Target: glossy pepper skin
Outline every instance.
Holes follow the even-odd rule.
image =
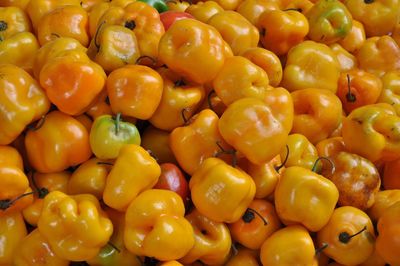
[[[387,72],[395,70],[400,70],[400,46],[395,41],[392,37],[386,35],[379,37],[377,36],[369,38],[366,40],[356,53],[356,57],[359,63],[359,68],[376,75],[380,77],[384,75]]]
[[[333,212],[339,197],[339,193],[334,183],[328,179],[310,170],[297,166],[293,166],[285,169],[281,177],[275,190],[275,207],[278,215],[282,222],[287,225],[296,223],[300,223],[309,230],[313,232],[317,232],[327,224]],[[291,194],[291,197],[286,196]]]
[[[377,102],[379,97],[380,97],[383,86],[381,79],[375,75],[359,69],[354,69],[349,71],[341,73],[338,82],[338,89],[337,94],[341,101],[343,105],[343,109],[348,113],[357,108],[364,105],[373,104]]]
[[[344,2],[346,6],[354,18],[359,21],[364,25],[366,34],[368,36],[381,36],[390,33],[395,26],[398,21],[400,9],[400,0],[377,0],[373,1],[353,0],[348,0]]]
[[[399,264],[400,260],[398,254],[399,242],[399,230],[400,208],[400,203],[398,202],[387,209],[383,214],[378,221],[378,230],[379,234],[376,240],[376,246],[377,250],[382,257],[386,263],[393,265]]]
[[[336,95],[329,91],[314,88],[297,90],[291,93],[293,99],[294,109],[294,118],[293,122],[292,133],[304,134],[310,142],[314,144],[330,136],[334,130],[338,127],[342,119],[342,104],[340,100]]]
[[[307,229],[300,225],[291,225],[277,231],[268,238],[263,244],[260,251],[260,256],[262,265],[274,266],[283,265],[314,265],[315,249],[313,241]]]
[[[340,65],[335,55],[327,45],[308,40],[295,46],[288,52],[286,64],[283,75],[282,86],[291,91],[309,88],[314,88],[330,90],[331,92],[336,93],[337,87],[337,83],[340,73]],[[323,72],[319,71],[324,68]]]
[[[192,225],[184,217],[185,210],[183,202],[179,195],[172,191],[155,189],[151,189],[143,192],[134,199],[126,211],[125,220],[126,225],[124,233],[124,242],[127,249],[135,255],[153,257],[161,261],[173,260],[181,258],[188,253],[195,243]]]
[[[343,121],[342,134],[346,149],[351,152],[359,155],[373,162],[380,160],[383,161],[389,161],[397,159],[400,157],[400,119],[396,114],[393,108],[389,105],[384,103],[359,107],[351,112]],[[368,142],[368,146],[364,144]]]
[[[195,241],[193,248],[182,258],[178,261],[186,265],[194,262],[198,260],[207,265],[218,265],[222,264],[226,261],[230,254],[232,242],[230,232],[227,225],[221,222],[216,222],[211,220],[194,209],[191,213],[184,217],[189,221],[193,228]]]
[[[383,187],[388,190],[389,189],[400,189],[400,180],[398,177],[398,172],[400,169],[400,159],[399,159],[385,163],[383,171],[382,180]]]
[[[45,239],[41,234],[38,229],[35,229],[22,239],[20,246],[16,250],[14,254],[13,265],[18,266],[69,266],[69,261],[61,258],[56,255],[52,250],[49,243]]]
[[[262,98],[266,92],[268,88],[269,81],[267,73],[261,68],[244,57],[240,56],[232,56],[234,57],[227,58],[222,68],[214,79],[212,84],[216,94],[227,107],[236,100],[247,97]]]
[[[343,206],[335,209],[328,223],[317,234],[317,240],[318,246],[328,245],[323,251],[327,256],[333,259],[337,262],[346,265],[358,265],[366,260],[374,251],[375,236],[373,224],[366,213],[356,208],[349,206]],[[343,254],[347,254],[347,256],[343,256]]]
[[[238,249],[237,253],[232,255],[229,259],[225,265],[228,266],[239,266],[243,265],[252,266],[259,266],[259,252],[245,248],[241,246]]]
[[[344,142],[342,137],[332,137],[321,141],[316,144],[315,146],[318,152],[319,157],[333,157],[335,156],[342,151],[345,151],[345,147]]]
[[[191,190],[192,201],[199,212],[214,221],[221,222],[232,223],[240,219],[253,199],[255,194],[255,184],[251,177],[243,171],[227,164],[219,158],[209,158],[204,161],[196,172],[192,176],[189,182],[189,186]]]
[[[110,115],[104,115],[96,118],[91,128],[90,133],[90,141],[91,149],[96,157],[100,159],[115,159],[118,155],[121,148],[126,144],[133,144],[140,145],[140,141],[141,141],[139,132],[135,125],[131,123],[122,121],[119,114],[115,118]]]
[[[84,162],[89,159],[92,154],[89,143],[89,134],[84,126],[78,121],[72,117],[65,114],[59,111],[52,111],[45,116],[44,121],[38,122],[39,123],[34,130],[29,130],[26,135],[25,142],[26,149],[29,161],[35,170],[41,173],[52,173],[62,171],[71,166],[77,165]]]
[[[192,15],[195,19],[205,23],[214,15],[224,10],[217,2],[213,1],[208,1],[202,2],[204,1],[200,1],[191,5],[184,11]]]
[[[386,189],[378,192],[376,195],[374,204],[367,211],[367,212],[369,216],[374,223],[377,223],[380,218],[386,211],[389,207],[395,204],[400,201],[400,189]]]
[[[164,81],[160,74],[156,71],[147,66],[135,65],[128,65],[115,70],[109,74],[106,85],[111,107],[114,113],[120,112],[124,115],[133,117],[144,120],[149,119],[155,112],[162,99]]]
[[[151,126],[147,127],[141,135],[141,146],[147,150],[151,150],[151,151],[158,159],[158,163],[162,164],[163,163],[177,163],[177,162],[171,148],[170,149],[169,140],[170,132],[158,129],[150,125]]]
[[[16,34],[17,33],[26,32],[31,31],[31,25],[28,17],[24,11],[20,8],[16,6],[11,6],[7,7],[0,7],[0,25],[2,30],[0,32],[0,41],[3,41]]]
[[[13,265],[13,258],[14,254],[19,248],[21,242],[27,234],[27,231],[22,214],[19,212],[11,214],[1,217],[0,218],[0,234],[1,238],[0,245],[0,265]]]
[[[395,110],[397,115],[400,115],[400,70],[396,70],[398,71],[390,71],[381,77],[382,83],[382,92],[379,97],[378,102],[384,102],[390,104],[394,107]]]
[[[229,150],[229,146],[223,139],[218,129],[218,124],[219,118],[211,109],[205,109],[199,113],[196,117],[194,117],[191,123],[185,126],[176,128],[170,133],[169,140],[169,145],[173,153],[179,164],[186,173],[193,175],[196,171],[207,158],[213,157],[216,153],[220,151],[219,145],[226,150]],[[191,146],[191,150],[187,148]]]
[[[260,37],[263,47],[273,52],[277,55],[284,55],[293,47],[303,41],[309,31],[309,24],[305,16],[300,12],[293,10],[281,10],[278,9],[274,10],[267,10],[261,14],[256,24],[260,31]]]
[[[257,26],[258,21],[260,17],[265,11],[270,10],[278,10],[279,6],[274,1],[254,0],[243,0],[239,5],[235,11],[239,13],[243,16],[254,25]]]
[[[88,194],[84,194],[69,196],[59,191],[52,191],[44,198],[43,210],[38,222],[38,228],[40,232],[50,245],[55,254],[61,258],[72,261],[81,261],[89,259],[95,256],[99,251],[106,244],[113,232],[113,225],[105,213],[101,208],[98,200],[92,195]]]
[[[224,40],[228,43],[231,48],[234,55],[239,55],[243,52],[249,48],[256,47],[259,41],[260,37],[259,33],[256,27],[250,23],[247,19],[237,12],[233,11],[226,10],[226,11],[219,12],[211,17],[206,23],[212,26],[218,30]]]
[[[161,39],[159,45],[159,59],[163,62],[172,70],[180,74],[185,78],[196,83],[203,84],[212,81],[222,67],[226,58],[232,55],[232,51],[224,40],[221,35],[214,27],[193,19],[178,20],[171,26]]]
[[[265,240],[281,227],[280,221],[277,215],[273,204],[268,201],[261,199],[254,199],[250,204],[248,208],[242,217],[237,221],[229,225],[230,230],[233,240],[242,245],[253,250],[256,250],[260,249]]]
[[[334,43],[329,46],[336,56],[340,66],[341,72],[351,70],[355,68],[357,68],[358,64],[357,60],[355,56],[344,49],[341,45],[337,43]]]
[[[43,115],[47,113],[50,107],[50,102],[36,80],[35,80],[25,71],[23,69],[13,65],[7,64],[0,65],[0,85],[3,89],[0,93],[0,102],[3,104],[0,112],[0,126],[2,129],[0,133],[0,144],[5,145],[9,144],[16,139],[19,134],[24,130],[27,125],[39,119]]]
[[[292,126],[293,112],[293,103],[288,91],[282,88],[276,88],[267,92],[267,95],[264,100],[255,98],[243,98],[236,101],[227,108],[221,117],[218,124],[219,130],[224,140],[238,151],[242,153],[249,161],[255,164],[259,164],[266,163],[276,156],[285,146],[289,132]],[[260,149],[264,146],[268,146],[268,149]]]
[[[40,82],[51,102],[57,106],[60,111],[70,115],[79,115],[86,111],[97,98],[103,89],[106,81],[106,75],[103,69],[97,64],[89,60],[86,54],[82,52],[73,52],[58,56],[50,60],[45,64],[40,72]]]
[[[162,0],[137,0],[146,3],[154,8],[160,13],[164,12],[169,10],[169,9],[166,3]]]
[[[116,5],[111,8],[108,8],[98,21],[97,28],[109,25],[118,25],[123,26],[133,31],[137,39],[139,48],[140,54],[157,59],[159,42],[165,31],[158,12],[154,7],[140,1],[135,1],[130,3],[125,3],[120,5]]]
[[[10,167],[14,166],[22,170],[23,170],[23,159],[18,150],[15,148],[11,146],[5,145],[0,145],[0,164],[3,165]]]
[[[302,167],[308,169],[312,169],[315,162],[318,158],[318,153],[316,148],[304,135],[298,134],[290,134],[287,139],[287,144],[286,142],[287,147],[283,148],[280,154],[280,158],[287,158],[285,161],[285,166],[288,167],[293,166],[297,166]]]
[[[160,167],[154,158],[145,150],[142,147],[135,144],[127,144],[120,149],[120,150],[117,158],[107,178],[106,185],[104,190],[103,199],[108,206],[120,211],[124,211],[140,192],[152,188],[157,182],[161,172]]]
[[[354,52],[361,47],[363,43],[366,39],[366,36],[363,24],[362,23],[358,21],[353,19],[352,22],[352,27],[351,29],[344,38],[338,41],[339,44],[345,49],[349,52],[352,53]]]
[[[347,36],[350,31],[352,27],[352,15],[343,3],[338,0],[318,0],[313,6],[307,13],[307,18],[310,24],[310,31],[308,34],[308,36],[311,40],[327,44],[331,44],[340,40]]]

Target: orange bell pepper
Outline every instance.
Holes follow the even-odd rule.
[[[275,10],[279,9],[279,5],[273,1],[255,0],[243,0],[239,5],[235,11],[239,13],[243,16],[252,24],[256,26],[260,17],[263,12],[270,10]]]
[[[14,254],[18,251],[22,241],[27,234],[27,229],[25,225],[24,220],[20,212],[15,212],[17,213],[7,215],[7,216],[0,217],[0,229],[1,227],[0,234],[1,241],[0,248],[0,265],[14,265],[13,260]]]

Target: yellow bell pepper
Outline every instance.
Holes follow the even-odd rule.
[[[382,161],[391,161],[400,158],[400,118],[396,115],[395,111],[391,105],[384,103],[361,106],[353,111],[343,120],[342,134],[346,149],[350,152],[355,153],[373,162]]]
[[[275,10],[279,9],[279,8],[278,4],[273,1],[255,0],[243,0],[237,8],[236,11],[237,12],[243,16],[252,24],[256,26],[261,15],[266,11],[271,10]]]
[[[308,169],[296,166],[292,166],[285,169],[275,189],[275,206],[278,216],[284,224],[288,225],[300,223],[310,231],[317,232],[327,224],[334,210],[339,198],[339,193],[334,183],[328,179]]]
[[[366,39],[366,37],[365,32],[363,24],[358,21],[353,19],[352,23],[352,27],[349,33],[344,38],[337,42],[339,44],[350,53],[352,53],[356,51],[356,50],[360,48]]]
[[[19,250],[22,242],[21,242],[27,234],[27,228],[26,228],[22,214],[19,212],[0,217],[0,265],[8,266],[13,265],[13,257],[16,251]]]
[[[282,149],[280,154],[280,158],[287,158],[285,162],[285,167],[295,166],[299,166],[308,169],[312,169],[315,162],[318,158],[318,153],[316,148],[304,135],[298,134],[289,134],[287,141],[287,148]]]
[[[400,189],[391,189],[389,190],[383,190],[378,192],[375,197],[375,201],[373,205],[367,210],[367,212],[372,221],[376,223],[389,207],[400,201]]]
[[[331,49],[335,54],[340,65],[341,70],[342,72],[357,68],[358,64],[356,57],[352,54],[344,49],[340,44],[336,43],[329,45]]]
[[[183,257],[191,250],[195,242],[193,229],[191,224],[184,217],[185,210],[182,198],[177,193],[167,190],[151,189],[143,192],[133,200],[126,211],[125,220],[124,242],[127,249],[134,254],[138,256],[143,256],[152,257],[162,261],[175,260]]]
[[[63,259],[73,261],[81,261],[93,258],[108,241],[113,231],[113,225],[107,216],[105,212],[101,209],[99,201],[92,195],[88,194],[82,194],[73,196],[69,196],[59,191],[53,191],[48,194],[44,200],[42,213],[38,222],[38,228],[40,232],[50,245],[55,254]]]
[[[49,244],[41,234],[37,228],[32,231],[26,237],[22,239],[21,243],[14,253],[13,265],[16,266],[69,266],[69,261],[61,258],[56,255],[52,250]]]
[[[229,165],[220,159],[216,158],[208,158],[202,163],[198,169],[192,176],[189,183],[193,203],[199,212],[210,219],[219,222],[232,223],[240,219],[253,199],[255,194],[256,187],[254,182],[250,176],[243,171]]]
[[[103,197],[104,202],[109,206],[120,211],[125,211],[128,206],[140,192],[151,188],[156,184],[161,173],[160,167],[155,159],[145,150],[141,146],[134,144],[127,144],[121,148],[118,156],[107,178],[104,190]]]
[[[186,265],[194,262],[198,260],[207,265],[219,265],[224,263],[229,256],[231,249],[232,242],[229,230],[226,224],[220,222],[216,222],[209,219],[201,214],[195,209],[191,213],[185,216],[185,217],[191,224],[193,228],[195,241],[193,248],[182,258],[178,261]]]
[[[325,89],[336,93],[337,87],[337,83],[340,73],[340,65],[336,57],[336,56],[330,48],[324,44],[308,40],[301,43],[295,46],[288,52],[286,64],[283,75],[282,86],[291,91],[302,89],[311,88]]]
[[[0,165],[4,165],[10,167],[14,166],[20,169],[21,170],[23,170],[23,159],[17,149],[11,146],[4,146],[0,145]]]
[[[383,89],[379,97],[378,102],[382,102],[387,103],[392,105],[395,110],[397,115],[400,116],[400,70],[396,70],[398,71],[390,71],[381,77],[382,83],[382,87]]]

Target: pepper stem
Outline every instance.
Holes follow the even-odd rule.
[[[188,110],[187,108],[183,108],[181,111],[181,115],[182,119],[183,120],[185,125],[187,124],[189,120],[186,116],[185,113],[189,111]]]
[[[121,117],[121,113],[117,113],[116,115],[115,122],[115,130],[117,135],[118,135],[120,128]]]
[[[351,82],[350,75],[348,74],[346,75],[347,79],[348,91],[346,95],[346,99],[347,101],[352,103],[356,101],[357,100],[355,95],[351,92]]]
[[[8,26],[7,22],[6,22],[2,20],[0,22],[0,31],[5,31],[8,27]]]
[[[211,96],[215,94],[215,92],[216,91],[212,90],[208,93],[207,97],[207,101],[209,109],[210,109],[215,112],[215,111],[212,104],[211,100]]]
[[[217,141],[216,144],[220,150],[214,154],[214,157],[218,157],[223,154],[228,154],[232,156],[232,166],[235,167],[237,166],[237,161],[236,150],[232,149],[233,150],[225,150],[221,145],[220,141]]]
[[[323,251],[324,250],[329,246],[327,243],[323,243],[321,247],[317,248],[316,248],[315,252],[315,256],[319,256]]]
[[[45,197],[49,192],[49,190],[48,189],[44,187],[40,188],[39,187],[36,182],[35,179],[34,174],[32,171],[31,178],[31,179],[33,186],[36,190],[38,194],[38,198],[41,199],[45,198]]]
[[[331,171],[332,173],[335,172],[335,166],[332,160],[326,157],[319,157],[315,162],[311,170],[316,173],[317,173],[317,168],[318,164],[321,160],[325,160],[329,162],[330,163],[332,167],[332,171]]]
[[[286,163],[288,159],[289,153],[289,147],[290,146],[286,145],[286,155],[284,161],[280,164],[282,165],[276,166],[274,167],[277,173],[278,172],[279,172],[280,169],[285,166]]]
[[[111,242],[109,242],[111,241],[107,242],[107,245],[111,246],[111,247],[117,251],[119,253],[122,251]]]
[[[135,62],[136,65],[142,63],[140,62],[144,59],[150,59],[152,61],[152,65],[155,66],[157,62],[156,59],[155,59],[152,57],[145,55],[141,55],[143,56],[138,57]]]
[[[0,200],[0,210],[5,210],[12,206],[13,204],[22,198],[31,195],[35,193],[32,191],[27,193],[22,194],[11,200],[10,199]]]
[[[264,225],[264,226],[268,224],[264,217],[257,211],[251,208],[247,208],[247,209],[243,216],[242,215],[242,219],[245,223],[249,223],[256,218],[254,214],[255,214],[263,221]]]
[[[360,234],[366,230],[368,229],[366,228],[368,227],[364,226],[365,227],[356,233],[352,235],[350,235],[346,232],[342,232],[340,233],[338,239],[339,237],[339,241],[345,244],[347,244],[351,239],[352,238]]]

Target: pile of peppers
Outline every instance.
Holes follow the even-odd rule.
[[[0,0],[0,266],[147,266],[259,266],[372,266],[400,266],[400,0],[157,0]]]

